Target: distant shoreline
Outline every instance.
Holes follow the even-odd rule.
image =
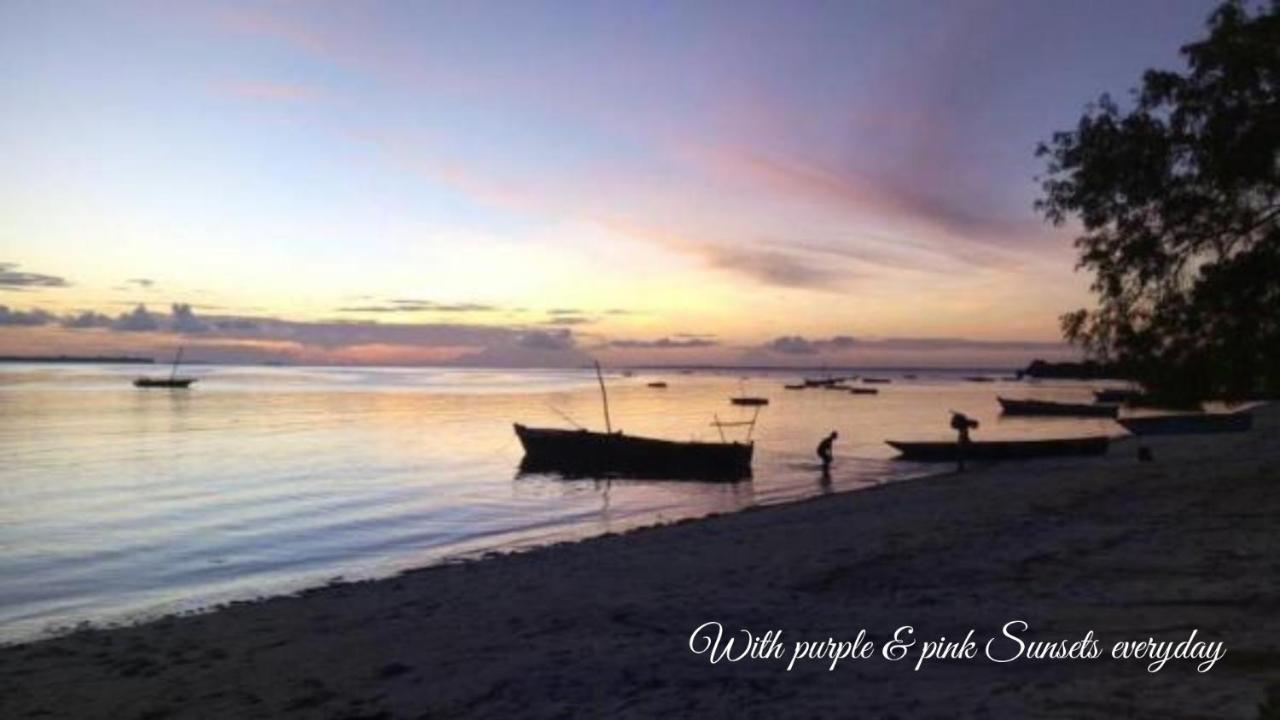
[[[119,364],[154,364],[154,358],[127,356],[61,356],[0,356],[0,363],[40,363],[44,364],[53,363],[86,364],[100,363]]]

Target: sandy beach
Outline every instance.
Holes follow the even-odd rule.
[[[1280,411],[1273,405],[1258,410],[1255,430],[1246,434],[1171,437],[1154,442],[1155,462],[1138,463],[1133,440],[1119,441],[1105,458],[1003,465],[469,562],[424,569],[382,581],[343,585],[124,628],[96,630],[0,649],[0,716],[8,718],[292,717],[297,718],[577,717],[1021,717],[1254,718],[1268,683],[1280,678]],[[1134,660],[932,661],[921,667],[875,659],[843,662],[832,672],[823,662],[710,662],[690,651],[690,633],[708,620],[753,631],[782,630],[783,640],[852,639],[861,628],[879,644],[901,625],[913,625],[919,637],[996,636],[1005,622],[1029,622],[1028,640],[1078,639],[1091,629],[1107,649],[1113,640],[1184,640],[1190,632],[1225,645],[1226,655],[1204,674],[1193,660],[1171,660],[1156,674]]]

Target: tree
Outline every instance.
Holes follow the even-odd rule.
[[[1208,21],[1208,37],[1181,48],[1188,67],[1184,73],[1148,70],[1127,111],[1106,95],[1088,108],[1074,130],[1057,133],[1036,149],[1047,165],[1036,209],[1055,226],[1076,219],[1083,231],[1074,241],[1080,252],[1078,268],[1092,271],[1097,308],[1062,315],[1063,334],[1095,360],[1123,365],[1154,391],[1177,397],[1242,396],[1280,391],[1280,0],[1252,10],[1236,0],[1216,8]]]

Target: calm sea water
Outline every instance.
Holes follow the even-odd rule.
[[[190,391],[136,390],[129,382],[139,372],[163,372],[158,366],[0,365],[0,641],[23,639],[76,623],[123,621],[323,584],[332,578],[371,578],[461,555],[516,548],[917,477],[935,469],[894,460],[883,439],[949,439],[947,409],[962,410],[983,420],[978,439],[1118,434],[1109,420],[1000,420],[995,395],[1089,401],[1089,385],[1068,383],[970,383],[953,373],[875,373],[894,378],[876,397],[821,390],[785,391],[795,373],[760,374],[649,372],[608,377],[614,427],[635,434],[680,439],[717,439],[712,421],[746,420],[752,410],[731,406],[727,399],[742,392],[771,398],[754,431],[757,445],[754,480],[735,484],[646,481],[593,481],[517,475],[521,449],[510,424],[603,427],[600,398],[593,374],[584,371],[325,368],[193,367],[184,372],[201,378]],[[812,448],[831,428],[841,432],[831,484],[823,486]],[[646,387],[656,379],[670,383],[665,391]]]

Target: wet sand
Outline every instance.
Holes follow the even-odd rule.
[[[190,717],[388,718],[509,717],[1014,717],[1255,718],[1267,683],[1280,677],[1280,412],[1273,406],[1258,410],[1255,430],[1249,434],[1166,438],[1153,443],[1155,462],[1138,463],[1133,440],[1118,442],[1108,457],[1004,465],[471,562],[425,569],[387,580],[339,586],[126,628],[94,630],[0,650],[0,717],[143,718]],[[1207,673],[1196,673],[1195,662],[1172,660],[1157,674],[1134,661],[934,662],[920,669],[879,659],[839,664],[804,663],[787,673],[784,662],[710,663],[689,651],[689,634],[707,620],[758,631],[781,629],[785,640],[851,639],[864,627],[878,644],[900,625],[913,625],[921,636],[990,636],[1014,618],[1031,623],[1030,639],[1077,639],[1090,629],[1103,640],[1182,640],[1195,628],[1201,639],[1225,641],[1228,654]]]

